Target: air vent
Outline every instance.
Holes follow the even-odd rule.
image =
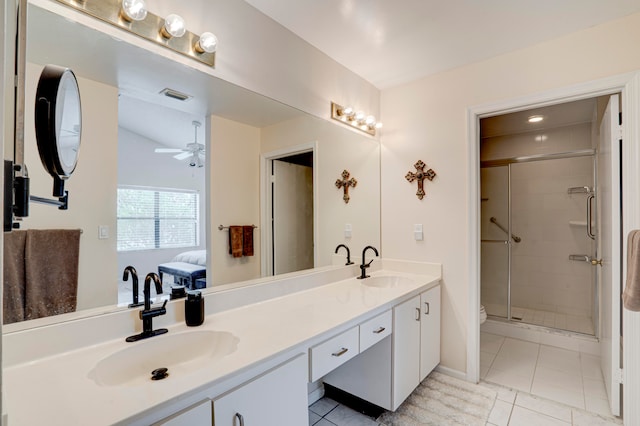
[[[186,101],[190,100],[193,96],[185,94],[169,88],[166,88],[159,92],[159,93],[167,97],[181,101]]]

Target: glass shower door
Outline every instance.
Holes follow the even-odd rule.
[[[505,318],[510,318],[510,246],[508,237],[510,193],[509,185],[509,166],[481,168],[481,302],[489,316]]]

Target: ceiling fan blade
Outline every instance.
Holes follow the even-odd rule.
[[[182,160],[187,158],[193,155],[192,154],[191,152],[183,152],[174,156],[175,159]]]
[[[183,149],[169,148],[156,148],[155,151],[157,153],[180,153],[184,151]]]

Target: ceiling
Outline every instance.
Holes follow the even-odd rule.
[[[640,0],[539,0],[535,2],[511,0],[290,0],[244,0],[335,60],[381,89],[387,88],[433,74],[516,50],[628,15],[640,12]]]

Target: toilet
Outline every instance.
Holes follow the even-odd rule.
[[[486,321],[487,317],[486,310],[485,312],[485,308],[482,304],[480,307],[480,324],[482,324]]]

